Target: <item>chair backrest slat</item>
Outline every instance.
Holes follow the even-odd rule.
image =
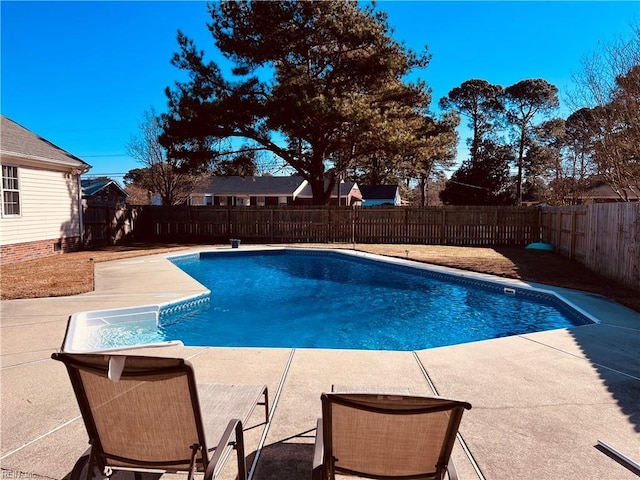
[[[58,354],[53,357],[64,362],[67,367],[95,453],[105,465],[124,467],[138,467],[145,466],[163,469],[183,469],[189,467],[194,443],[206,448],[193,369],[189,363],[181,359],[127,356],[124,362],[124,370],[116,382],[108,379],[109,359],[113,356],[101,354]],[[202,469],[205,461],[199,452],[198,461]]]
[[[357,474],[374,478],[389,476],[416,478],[440,478],[450,457],[463,410],[470,407],[468,403],[434,397],[367,394],[348,394],[333,393],[322,395],[323,411],[323,427],[325,442],[325,466],[331,471]]]

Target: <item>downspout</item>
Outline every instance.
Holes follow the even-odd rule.
[[[71,173],[72,175],[76,175],[77,181],[77,195],[78,211],[80,235],[80,249],[84,250],[85,243],[84,218],[84,212],[82,202],[82,196],[81,175],[87,172],[92,168],[87,163],[84,167],[77,169],[73,169]]]
[[[77,179],[77,185],[78,191],[77,196],[79,221],[80,237],[80,249],[84,250],[85,240],[85,235],[83,218],[84,214],[82,202],[81,172],[79,172],[76,177]]]

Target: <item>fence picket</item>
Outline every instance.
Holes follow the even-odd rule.
[[[559,253],[582,263],[592,270],[605,276],[619,281],[629,287],[640,290],[640,203],[608,203],[604,204],[544,208],[541,213],[541,224],[543,241],[554,244]]]

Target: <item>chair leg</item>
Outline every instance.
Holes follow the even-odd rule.
[[[325,467],[323,463],[324,459],[324,450],[323,427],[322,419],[317,419],[316,435],[314,449],[314,454],[312,474],[312,480],[325,480]]]
[[[247,476],[245,454],[243,432],[243,427],[241,422],[237,422],[235,430],[236,434],[236,442],[235,446],[238,464],[238,480],[247,480]]]
[[[269,406],[268,393],[268,389],[266,386],[263,393],[264,395],[265,416],[265,423],[268,424],[269,420]]]
[[[449,479],[450,480],[458,480],[457,472],[454,464],[452,459],[450,459],[447,466],[447,471]]]

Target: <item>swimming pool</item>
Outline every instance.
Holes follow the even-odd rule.
[[[252,249],[218,250],[169,258],[173,263],[206,286],[201,293],[171,303],[73,313],[70,318],[63,346],[66,352],[103,351],[181,343],[190,346],[219,346],[407,350],[415,350],[587,324],[600,321],[551,290],[491,276],[349,250],[314,249],[258,248]]]
[[[160,313],[159,332],[164,339],[180,339],[185,345],[198,346],[285,347],[393,350],[416,350],[560,328],[568,328],[590,322],[552,295],[540,291],[510,288],[500,284],[452,276],[425,269],[330,251],[282,249],[270,251],[246,251],[206,252],[196,255],[171,258],[175,264],[210,290],[209,301],[185,311]]]

